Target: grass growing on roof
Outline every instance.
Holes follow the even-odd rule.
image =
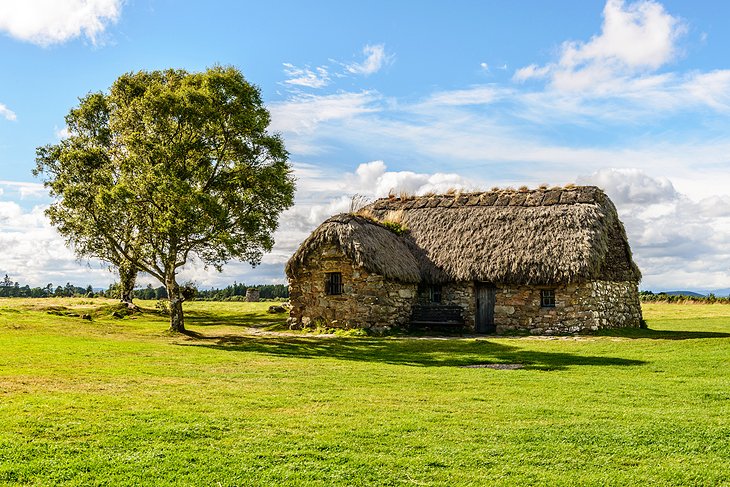
[[[101,300],[0,300],[0,483],[150,485],[529,485],[721,485],[730,483],[730,375],[730,306],[648,304],[644,308],[649,330],[609,330],[605,335],[551,338],[456,338],[450,339],[326,337],[271,332],[284,329],[284,316],[266,313],[269,303],[186,302],[187,326],[198,335],[183,337],[165,334],[166,318],[154,313],[154,302],[140,302],[144,312],[120,318],[93,310],[114,303]],[[523,369],[500,370],[460,367],[477,364],[523,364]],[[55,310],[94,315],[91,321],[75,316],[48,313]]]

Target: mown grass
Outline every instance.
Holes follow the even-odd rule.
[[[0,484],[99,485],[730,485],[730,306],[647,304],[644,308],[649,329],[605,332],[596,336],[548,338],[519,337],[441,338],[404,337],[374,338],[282,334],[283,316],[266,314],[267,303],[191,303],[186,307],[187,326],[198,335],[186,338],[165,333],[166,317],[155,314],[153,302],[142,302],[143,312],[120,319],[111,316],[112,303],[99,300],[0,300]],[[523,364],[517,371],[460,367],[467,364]]]

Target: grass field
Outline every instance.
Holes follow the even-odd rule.
[[[284,317],[265,313],[267,304],[190,302],[186,308],[187,326],[199,334],[196,338],[167,335],[165,317],[154,314],[154,302],[140,302],[146,312],[120,319],[112,317],[107,301],[95,299],[0,300],[0,484],[83,485],[730,485],[730,305],[646,305],[643,310],[650,329],[608,332],[599,336],[474,338],[348,337],[276,333]],[[517,370],[462,367],[477,364],[521,364]]]

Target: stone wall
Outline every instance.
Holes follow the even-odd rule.
[[[475,330],[475,324],[476,305],[475,292],[475,286],[473,282],[457,282],[453,283],[444,284],[442,288],[442,300],[443,304],[452,305],[458,305],[462,307],[462,315],[467,330]]]
[[[632,282],[595,281],[587,283],[571,284],[554,287],[555,293],[555,307],[540,307],[540,288],[527,286],[511,287],[497,286],[497,292],[495,310],[495,321],[498,333],[520,330],[528,330],[534,334],[545,334],[568,333],[589,330],[594,331],[603,328],[639,327],[642,319],[637,284]]]
[[[639,327],[641,319],[641,313],[637,283],[623,282],[596,281],[588,283],[563,285],[549,288],[555,290],[556,303],[555,307],[541,307],[540,298],[541,287],[529,286],[496,285],[495,322],[498,333],[518,331],[528,331],[534,334],[570,333],[586,330],[597,330],[602,328]],[[456,282],[442,285],[442,304],[461,306],[466,328],[473,331],[476,327],[475,320],[476,311],[475,286],[474,282]],[[422,292],[421,301],[428,294]]]
[[[294,329],[321,326],[346,329],[353,328],[363,328],[379,333],[387,332],[394,327],[407,325],[410,319],[411,307],[417,296],[417,285],[386,280],[383,276],[371,273],[353,263],[336,246],[324,246],[314,251],[307,259],[306,265],[297,271],[297,276],[289,280],[291,310],[288,324]],[[327,272],[340,272],[342,276],[343,291],[342,295],[327,295],[326,290]]]

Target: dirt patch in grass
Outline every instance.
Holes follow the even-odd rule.
[[[485,368],[497,370],[510,370],[523,369],[525,365],[517,363],[503,363],[499,364],[472,364],[460,366],[462,368]]]

